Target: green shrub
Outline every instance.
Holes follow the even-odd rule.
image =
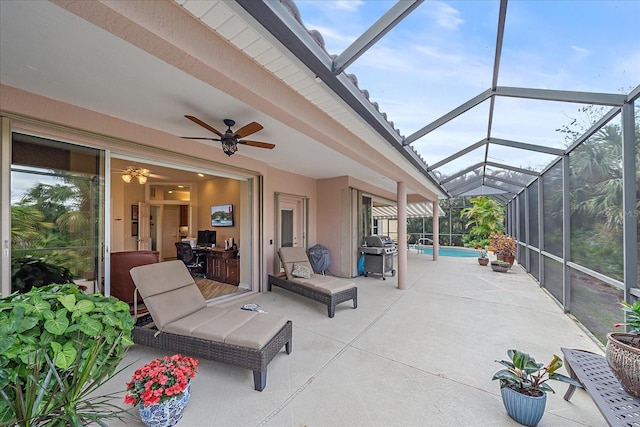
[[[112,297],[105,297],[99,294],[86,295],[74,285],[52,285],[33,289],[23,294],[14,294],[0,300],[0,386],[2,390],[0,402],[0,425],[80,425],[90,420],[103,425],[102,418],[120,418],[116,407],[110,404],[107,397],[89,397],[93,392],[114,374],[125,353],[128,346],[132,344],[131,335],[133,324],[128,305]]]
[[[33,287],[39,287],[52,284],[73,283],[73,277],[70,271],[64,267],[46,262],[41,258],[35,258],[31,256],[26,256],[21,258],[13,258],[11,262],[12,266],[11,274],[12,292],[27,292]]]

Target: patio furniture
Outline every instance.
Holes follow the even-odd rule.
[[[353,299],[353,309],[357,308],[357,288],[353,282],[331,276],[322,275],[314,273],[305,251],[300,247],[281,247],[278,252],[279,256],[286,272],[268,276],[267,290],[271,291],[274,285],[327,305],[328,311],[328,317],[333,318],[335,314],[335,308],[337,304],[348,301]]]
[[[609,367],[605,357],[583,350],[561,348],[564,356],[565,367],[572,378],[577,379],[584,387],[610,426],[635,426],[640,422],[640,400],[625,391]],[[575,390],[576,386],[570,386],[564,396],[565,400],[569,401]]]
[[[267,366],[284,345],[287,355],[292,352],[292,322],[279,314],[244,311],[239,308],[223,308],[207,305],[193,278],[182,261],[176,260],[138,267],[131,269],[131,275],[154,322],[145,324],[142,319],[136,323],[132,335],[135,343],[230,364],[253,370],[255,390],[261,391],[266,387]]]

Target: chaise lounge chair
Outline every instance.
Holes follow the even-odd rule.
[[[268,275],[268,291],[272,291],[272,286],[277,286],[282,288],[327,305],[329,318],[333,318],[335,314],[335,308],[337,304],[348,301],[353,299],[353,309],[357,308],[357,288],[353,282],[331,276],[314,274],[305,250],[300,247],[282,247],[277,251],[285,270],[284,274]]]
[[[292,322],[277,314],[246,311],[239,308],[223,308],[207,305],[193,278],[182,261],[177,260],[131,268],[131,276],[154,322],[146,325],[138,321],[133,331],[133,341],[138,344],[154,347],[230,364],[253,370],[254,384],[255,390],[261,391],[266,387],[267,365],[285,345],[286,353],[290,355],[292,348]]]

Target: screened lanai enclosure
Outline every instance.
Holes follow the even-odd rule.
[[[636,32],[640,21],[640,1],[479,1],[443,2],[403,1],[331,2],[323,1],[277,2],[237,0],[242,9],[259,22],[300,61],[316,74],[316,80],[327,85],[395,148],[418,168],[427,180],[437,183],[447,196],[489,195],[506,207],[506,231],[518,238],[518,262],[564,307],[601,339],[622,317],[619,302],[640,296],[638,289],[638,217],[640,146],[640,40]]]

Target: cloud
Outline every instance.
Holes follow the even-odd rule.
[[[307,25],[307,28],[319,31],[324,40],[327,51],[331,54],[339,54],[351,44],[360,34],[349,34],[345,32],[340,32],[333,28],[320,25],[312,25]]]
[[[575,52],[586,56],[591,54],[591,51],[585,48],[584,48],[577,46],[573,45],[569,47]]]
[[[360,0],[337,0],[333,1],[327,3],[330,9],[336,9],[350,12],[354,12],[358,10],[360,6],[364,5],[364,1]]]
[[[460,12],[456,9],[442,2],[432,2],[427,5],[429,8],[427,13],[432,16],[440,27],[450,30],[456,30],[466,21],[460,17]]]

